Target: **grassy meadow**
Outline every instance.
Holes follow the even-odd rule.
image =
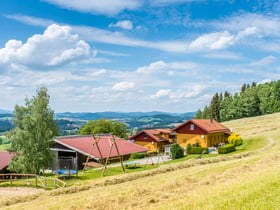
[[[280,113],[231,121],[222,123],[244,138],[244,144],[238,148],[238,150],[230,155],[209,156],[205,156],[201,159],[184,159],[175,163],[162,165],[155,169],[123,174],[80,182],[70,187],[23,196],[5,197],[2,192],[0,196],[0,209],[98,209],[173,209],[279,209],[280,201]]]

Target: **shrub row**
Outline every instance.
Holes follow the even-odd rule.
[[[208,148],[204,147],[191,147],[188,154],[202,154],[204,151],[204,154],[208,154]]]
[[[228,144],[220,147],[218,147],[218,150],[219,154],[224,154],[236,151],[235,145],[231,144]]]
[[[140,159],[145,157],[148,155],[145,153],[132,153],[131,156],[132,159]]]

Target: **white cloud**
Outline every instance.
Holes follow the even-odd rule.
[[[20,15],[4,15],[4,17],[11,19],[16,20],[25,24],[37,26],[48,27],[50,25],[55,24],[55,22],[51,20],[40,18],[28,16]]]
[[[262,84],[269,83],[273,80],[269,79],[265,79],[261,81],[256,84]]]
[[[125,91],[133,88],[135,85],[133,82],[129,82],[125,81],[124,82],[120,82],[115,84],[112,88],[112,90],[117,91]]]
[[[169,96],[171,92],[171,90],[169,89],[161,89],[153,95],[150,96],[150,98],[155,99],[162,97]]]
[[[156,94],[150,96],[151,99],[157,99],[163,97],[168,97],[171,99],[178,99],[189,98],[197,96],[201,93],[204,88],[204,86],[199,84],[191,84],[193,85],[189,85],[182,89],[178,89],[174,91],[172,91],[169,89],[161,89],[155,93]]]
[[[228,31],[223,31],[225,32],[217,32],[203,35],[199,37],[190,44],[190,48],[195,50],[204,49],[210,49],[214,50],[221,49],[225,48],[234,43],[234,36],[229,33]]]
[[[150,65],[138,68],[136,71],[136,72],[141,73],[152,73],[167,67],[168,66],[165,62],[161,61],[156,61],[158,62],[151,63]]]
[[[117,23],[113,24],[114,23],[109,24],[109,27],[117,27],[128,30],[132,30],[133,28],[133,23],[131,21],[127,20],[122,20],[124,21],[118,21]]]
[[[80,35],[81,39],[91,42],[97,42],[111,44],[134,47],[140,47],[156,49],[168,52],[183,53],[191,53],[201,51],[214,50],[218,50],[226,48],[234,44],[238,41],[254,33],[256,33],[256,29],[253,27],[249,27],[237,32],[236,35],[231,34],[227,31],[220,32],[216,32],[202,35],[192,41],[185,41],[181,40],[173,41],[148,41],[129,37],[125,34],[119,31],[115,32],[94,27],[80,26],[71,26],[72,31]],[[38,18],[34,17],[25,16],[21,16],[21,18],[17,18],[16,20],[32,25],[36,23],[40,26],[42,26],[43,19]],[[44,20],[47,22],[52,20]],[[9,16],[5,17],[13,18]]]
[[[134,10],[138,8],[144,3],[140,0],[107,0],[103,1],[97,0],[70,0],[72,1],[66,0],[42,0],[44,1],[58,6],[64,8],[71,10],[96,14],[115,15],[127,9],[128,10]]]
[[[248,65],[252,66],[265,66],[270,64],[276,60],[276,57],[272,56],[269,56],[265,57],[259,60],[260,61],[253,62]]]
[[[243,58],[239,55],[232,52],[224,51],[220,51],[222,52],[215,52],[207,54],[206,53],[203,57],[209,58],[220,59],[227,59],[234,60],[241,59]]]
[[[89,45],[85,41],[81,40],[77,34],[71,34],[71,28],[67,26],[61,26],[53,24],[46,29],[43,34],[38,34],[34,35],[28,39],[26,43],[23,44],[21,41],[15,40],[10,40],[5,44],[5,48],[0,49],[0,64],[13,65],[22,65],[37,68],[54,67],[67,64],[74,62],[81,61],[92,58],[93,54]]]
[[[102,50],[97,50],[98,55],[99,54],[103,54],[113,56],[128,56],[128,54],[117,52]]]
[[[206,1],[204,0],[150,0],[151,5],[156,6],[166,6],[171,4],[180,3],[191,2]]]

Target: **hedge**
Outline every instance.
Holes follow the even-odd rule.
[[[189,153],[187,154],[202,154],[204,151],[204,154],[208,154],[208,148],[206,147],[191,147]]]
[[[219,154],[224,154],[236,151],[235,145],[231,144],[228,144],[220,147],[218,147],[218,150]]]
[[[140,159],[145,157],[148,155],[145,153],[132,153],[131,156],[132,159]]]

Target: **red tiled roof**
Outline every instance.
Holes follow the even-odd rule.
[[[207,119],[190,119],[192,120],[188,120],[182,124],[179,125],[173,129],[171,130],[175,131],[180,128],[184,126],[190,122],[199,127],[208,133],[213,133],[222,132],[231,133],[229,128],[226,127],[219,123],[215,120]]]
[[[0,170],[1,170],[6,167],[7,167],[11,160],[13,156],[13,154],[5,151],[0,151]]]
[[[68,148],[78,152],[84,155],[88,156],[90,152],[92,145],[94,142],[94,140],[92,136],[67,136],[63,137],[59,137],[55,138],[55,141],[60,144]],[[149,149],[143,147],[127,141],[117,137],[115,137],[116,142],[120,155],[127,155],[132,153],[149,151]],[[100,149],[103,158],[107,158],[109,155],[112,136],[113,135],[100,135],[99,138],[98,145]],[[101,158],[96,145],[94,145],[93,149],[90,155],[93,157],[97,158]],[[110,157],[113,157],[118,156],[117,152],[115,147],[113,145]]]
[[[129,137],[129,139],[133,139],[139,135],[143,133],[147,134],[148,135],[152,138],[157,142],[164,141],[168,141],[168,139],[162,137],[158,137],[155,135],[164,134],[168,134],[174,132],[170,129],[146,129],[148,130],[143,130],[137,133],[136,135]]]

